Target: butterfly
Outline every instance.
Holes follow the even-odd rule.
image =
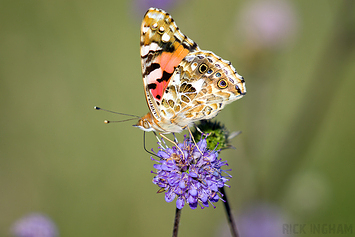
[[[181,32],[170,14],[160,9],[150,8],[146,13],[142,22],[140,38],[140,50],[143,81],[146,100],[150,111],[145,116],[141,117],[135,126],[145,131],[153,131],[162,134],[180,132],[187,128],[195,122],[200,120],[211,119],[217,115],[225,106],[225,105],[243,97],[246,93],[245,81],[243,77],[239,75],[229,61],[224,60],[210,51],[201,50],[197,44]]]

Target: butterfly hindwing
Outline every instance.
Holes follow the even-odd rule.
[[[246,91],[243,77],[238,74],[230,62],[224,60],[217,56],[213,53],[208,51],[201,50],[189,53],[182,61],[174,73],[165,93],[162,100],[159,110],[171,120],[179,125],[184,126],[192,122],[204,119],[209,119],[215,117],[218,113],[225,105],[234,101],[242,97]]]

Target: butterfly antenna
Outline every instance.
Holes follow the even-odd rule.
[[[129,114],[121,113],[117,112],[104,109],[100,108],[101,107],[94,106],[94,109],[99,110],[101,110],[112,113],[126,116],[134,117],[135,118],[126,119],[117,121],[113,121],[105,120],[104,122],[105,124],[119,122],[123,122],[138,119],[136,118],[141,118],[138,116]]]
[[[158,156],[152,152],[146,149],[145,142],[145,130],[143,133],[143,142],[144,150],[148,153],[154,156],[158,157],[160,156]]]
[[[115,121],[108,120],[104,120],[105,125],[106,124],[110,123],[123,122],[134,120],[136,120],[136,118],[132,118],[128,119]]]
[[[102,110],[108,112],[121,115],[129,116],[137,118],[140,118],[140,116],[128,114],[122,113],[117,112],[108,110],[95,106],[94,105],[94,109],[98,110]]]

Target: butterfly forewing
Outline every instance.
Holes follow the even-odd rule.
[[[143,20],[141,28],[141,57],[143,80],[147,100],[149,108],[153,110],[153,114],[156,119],[160,119],[160,112],[157,107],[161,102],[162,98],[176,67],[180,64],[183,58],[191,51],[198,49],[198,45],[181,33],[170,15],[164,11],[158,9],[150,8],[147,12]]]

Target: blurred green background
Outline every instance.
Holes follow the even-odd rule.
[[[198,0],[186,1],[111,1],[16,1],[3,0],[0,4],[0,99],[1,106],[0,127],[0,236],[6,236],[15,221],[28,213],[39,212],[47,215],[56,223],[61,236],[171,236],[175,203],[165,203],[163,194],[156,194],[158,188],[151,183],[153,163],[143,149],[142,138],[143,132],[131,126],[136,121],[105,125],[103,119],[119,120],[124,118],[115,115],[93,110],[94,105],[119,112],[142,115],[148,111],[144,96],[141,75],[139,49],[139,36],[140,24],[148,5],[163,7],[172,15],[183,33],[198,43],[201,48],[211,50],[225,59],[230,60],[246,81],[247,95],[224,109],[217,118],[232,131],[240,130],[244,132],[232,141],[237,150],[222,151],[221,157],[227,160],[232,170],[231,188],[226,190],[237,219],[244,208],[255,203],[267,203],[278,207],[288,219],[288,223],[352,224],[355,232],[354,178],[355,89],[355,1],[332,0],[264,1]],[[216,209],[211,208],[191,210],[186,206],[183,210],[179,236],[220,236],[225,222],[224,206],[219,202]],[[157,148],[153,134],[148,134],[147,148]],[[319,236],[307,233],[301,236]],[[280,234],[283,226],[277,225]]]

